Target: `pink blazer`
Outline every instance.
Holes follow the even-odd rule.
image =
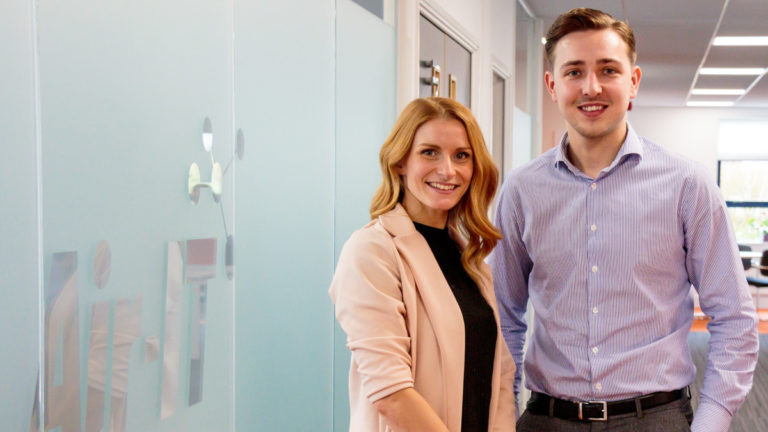
[[[404,388],[413,387],[430,405],[451,431],[460,432],[461,426],[464,361],[464,329],[461,310],[426,241],[418,232],[403,207],[399,205],[354,233],[343,247],[330,290],[330,295],[336,306],[336,318],[347,335],[347,346],[352,352],[349,381],[350,405],[351,411],[350,432],[390,431],[372,403]],[[499,329],[496,343],[489,422],[489,431],[515,431],[515,412],[513,390],[514,364]],[[498,319],[495,296],[488,266],[484,263],[480,269],[483,276],[479,288]]]

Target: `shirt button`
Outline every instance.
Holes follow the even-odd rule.
[[[592,314],[596,314],[598,313],[598,309],[597,307],[593,307],[592,312],[594,313]]]
[[[599,350],[597,347],[593,347],[592,350],[593,353],[596,354],[600,351]]]
[[[596,266],[592,266],[591,270],[594,274],[595,273],[598,271],[598,267]]]
[[[596,231],[597,229],[597,227],[594,223],[590,228],[592,232]]]
[[[595,386],[595,387],[597,390],[601,390],[602,389],[602,385],[601,383],[597,383]]]
[[[590,185],[591,189],[595,190],[597,187],[596,183],[593,183]]]

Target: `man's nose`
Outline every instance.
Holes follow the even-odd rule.
[[[588,73],[583,81],[582,90],[584,95],[588,96],[592,96],[597,95],[601,93],[601,85],[599,80],[595,73],[591,72]]]

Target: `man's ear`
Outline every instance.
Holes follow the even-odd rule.
[[[639,66],[634,66],[631,75],[631,81],[630,98],[635,98],[637,94],[642,74],[641,70]]]
[[[555,86],[554,77],[551,71],[547,70],[544,75],[544,79],[545,85],[552,98],[553,102],[557,103],[557,96],[553,86]]]

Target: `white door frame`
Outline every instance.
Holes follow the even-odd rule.
[[[481,59],[478,53],[480,46],[477,38],[433,0],[400,0],[398,10],[398,24],[397,29],[398,43],[397,60],[398,82],[397,107],[399,112],[412,100],[419,97],[419,18],[421,14],[453,39],[470,52],[471,65],[470,90],[470,109],[477,107],[479,91],[481,82],[480,71]]]

